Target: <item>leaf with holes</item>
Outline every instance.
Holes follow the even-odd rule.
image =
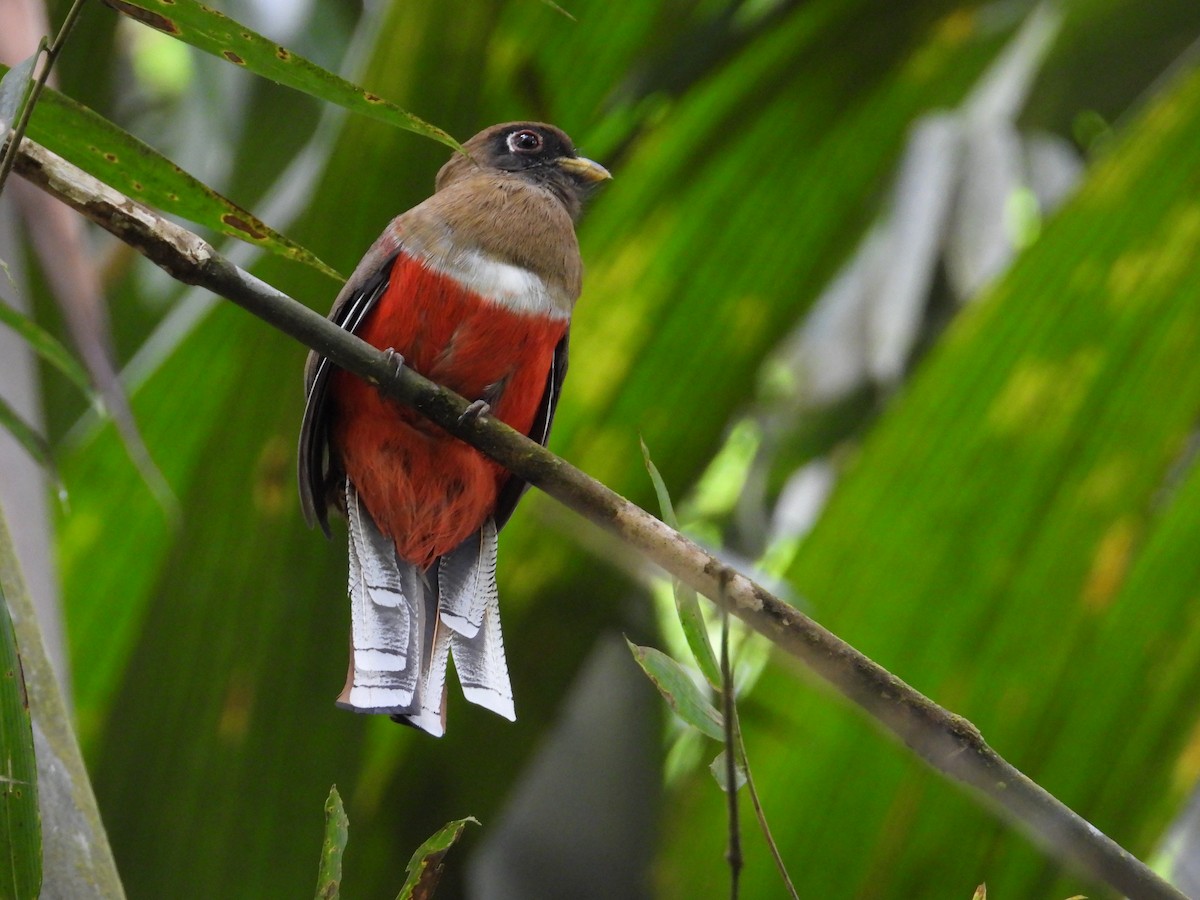
[[[442,874],[445,856],[453,845],[457,842],[468,823],[480,824],[474,817],[468,817],[449,822],[428,839],[416,850],[407,867],[407,878],[396,900],[427,900],[432,897]]]
[[[305,248],[280,233],[167,159],[159,152],[89,108],[48,87],[41,94],[26,135],[132,199],[279,255],[306,264],[340,281],[343,277]],[[8,71],[0,64],[0,72]]]

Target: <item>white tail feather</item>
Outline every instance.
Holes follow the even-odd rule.
[[[349,525],[349,539],[352,667],[349,679],[339,704],[361,712],[407,712],[413,709],[416,697],[424,620],[424,599],[419,577],[412,571],[402,571],[391,541],[379,531],[352,485],[347,482],[346,503]]]
[[[393,542],[379,530],[351,483],[346,483],[346,505],[349,528],[349,590],[351,601],[351,667],[338,705],[358,712],[391,714],[437,737],[445,733],[446,669],[452,655],[466,699],[511,720],[515,719],[511,687],[503,648],[496,583],[497,532],[490,518],[478,532],[438,562],[438,607],[431,610],[432,592],[421,571],[397,558]]]
[[[510,720],[516,720],[500,625],[498,595],[496,583],[497,535],[494,521],[490,519],[484,523],[480,533],[443,558],[439,566],[439,610],[441,617],[452,629],[449,644],[464,695],[471,702],[484,707]]]
[[[424,667],[420,679],[418,694],[420,705],[416,712],[403,715],[409,723],[437,737],[443,736],[445,729],[446,688],[446,674],[450,645],[450,631],[439,624],[435,626],[428,666]]]
[[[500,626],[498,604],[492,604],[486,612],[482,628],[475,638],[468,639],[457,635],[451,639],[451,650],[464,695],[471,702],[484,707],[511,721],[515,721],[515,710]]]
[[[439,612],[441,619],[450,629],[466,638],[474,638],[481,627],[489,595],[496,595],[496,535],[494,523],[490,518],[477,534],[471,536],[451,552],[441,558],[438,568],[439,596]]]

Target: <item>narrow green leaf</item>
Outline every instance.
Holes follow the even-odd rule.
[[[639,442],[645,464],[655,490],[661,513],[664,522],[673,528],[678,529],[678,523],[672,500],[660,473],[654,464],[645,441],[639,435]]]
[[[0,426],[9,432],[35,461],[51,472],[55,470],[49,446],[44,437],[31,425],[22,418],[4,399],[0,397]]]
[[[673,583],[673,589],[678,619],[688,645],[701,672],[712,687],[719,689],[721,682],[720,669],[709,639],[706,625],[696,592],[676,579]],[[652,460],[646,443],[639,437],[643,458],[657,496],[663,521],[678,531],[678,524],[671,498],[661,475]]]
[[[234,20],[193,0],[103,0],[113,9],[168,35],[275,82],[405,130],[433,139],[455,150],[463,149],[449,134],[390,102],[351,83],[267,39]]]
[[[709,737],[719,741],[724,741],[723,718],[720,712],[709,702],[683,667],[673,659],[655,648],[638,646],[626,640],[635,659],[675,713],[688,724],[693,726]]]
[[[32,900],[38,896],[42,879],[42,846],[37,794],[36,766],[28,698],[12,621],[3,589],[0,584],[0,898],[7,900]]]
[[[694,659],[701,672],[712,687],[717,688],[721,685],[720,669],[708,637],[707,628],[696,592],[692,588],[676,580],[673,585],[677,616]]]
[[[17,120],[33,80],[34,68],[39,55],[42,51],[40,47],[37,51],[6,72],[0,80],[0,134],[6,134]]]
[[[340,894],[340,885],[342,874],[342,859],[348,838],[348,821],[340,795],[335,785],[331,787],[325,806],[325,834],[319,867],[318,880],[315,896],[316,900],[337,900]]]
[[[94,403],[95,395],[86,374],[59,342],[29,319],[5,303],[0,302],[0,323],[6,324],[23,337],[33,349],[54,365],[62,369]],[[9,432],[33,459],[49,473],[62,488],[49,445],[37,429],[29,423],[6,401],[0,396],[0,427]]]
[[[61,372],[95,403],[95,394],[86,372],[66,348],[55,338],[30,318],[6,303],[0,300],[0,324],[6,325],[22,337],[29,346],[41,357]]]
[[[727,773],[726,751],[722,750],[711,762],[709,768],[719,787],[725,792],[729,792]],[[743,761],[735,761],[734,768],[734,789],[739,790],[746,784],[748,779]]]
[[[449,850],[458,840],[467,823],[480,824],[474,817],[468,817],[447,823],[417,849],[407,866],[407,878],[396,900],[427,900],[432,897],[442,874],[444,857]]]
[[[27,131],[29,137],[84,171],[139,202],[309,266],[341,281],[343,277],[305,248],[275,230],[167,159],[159,152],[89,108],[47,87],[41,94]],[[0,63],[0,73],[8,70]]]

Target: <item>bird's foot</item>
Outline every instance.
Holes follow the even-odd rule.
[[[406,360],[395,348],[389,347],[382,351],[387,365],[393,377],[399,377],[401,373],[406,367]],[[390,393],[390,387],[383,387],[383,394],[388,404],[398,411],[407,411],[409,408]]]
[[[474,422],[491,413],[491,406],[486,400],[478,399],[471,403],[459,417],[459,424],[462,425],[468,422]]]
[[[406,362],[403,356],[391,346],[382,351],[386,361],[396,375],[406,366]]]

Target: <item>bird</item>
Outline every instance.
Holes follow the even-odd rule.
[[[465,698],[514,722],[515,710],[500,626],[496,579],[497,537],[527,487],[523,480],[313,350],[304,365],[305,403],[298,450],[299,493],[305,521],[329,534],[330,510],[346,515],[349,537],[350,656],[346,681],[336,706],[356,712],[382,714],[438,737],[445,733],[447,661],[452,658]],[[612,176],[601,164],[581,156],[562,129],[538,121],[493,125],[468,140],[438,172],[432,196],[390,221],[334,300],[328,319],[388,354],[396,366],[405,365],[471,401],[467,416],[493,416],[545,446],[567,369],[570,319],[582,287],[582,262],[575,227],[591,189]]]

